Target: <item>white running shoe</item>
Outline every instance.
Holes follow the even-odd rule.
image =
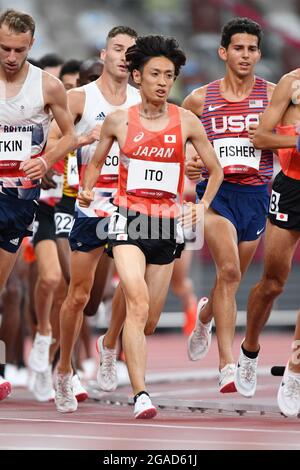
[[[38,372],[46,372],[48,368],[49,364],[49,350],[52,343],[52,335],[41,335],[37,332],[32,346],[29,356],[28,362],[29,366],[33,371]]]
[[[72,412],[77,411],[78,403],[74,394],[72,384],[72,371],[71,373],[65,374],[58,373],[56,379],[56,385],[55,402],[57,411],[64,413]]]
[[[74,394],[76,398],[77,402],[81,402],[85,401],[88,397],[88,393],[82,385],[79,378],[77,374],[72,376],[72,385]]]
[[[108,392],[113,391],[117,388],[117,379],[116,356],[116,349],[110,349],[103,346],[104,335],[98,338],[96,345],[97,350],[100,355],[100,362],[99,367],[97,373],[97,381],[101,389]]]
[[[150,398],[147,394],[143,393],[137,399],[135,403],[134,410],[134,417],[137,419],[149,419],[153,418],[157,415],[157,411],[155,407],[152,403]]]
[[[212,320],[207,324],[203,324],[200,320],[199,316],[201,311],[207,303],[209,299],[207,297],[203,297],[198,301],[197,314],[197,318],[195,328],[191,334],[188,339],[188,355],[190,360],[195,361],[204,358],[208,352],[211,344],[212,332]]]
[[[1,376],[0,377],[0,401],[3,400],[11,394],[12,390],[12,388],[10,382],[9,382]]]
[[[83,374],[83,378],[88,381],[94,379],[96,371],[97,363],[95,359],[93,358],[88,358],[83,361],[82,362]]]
[[[290,417],[300,415],[300,375],[298,372],[297,374],[289,370],[287,365],[278,391],[277,398],[277,402],[280,409],[283,414]]]
[[[236,367],[234,363],[231,363],[227,364],[221,369],[219,377],[219,384],[220,390],[219,388],[220,393],[233,393],[237,391],[235,385],[234,381],[235,375],[235,371]]]
[[[242,348],[240,348],[240,353],[236,369],[236,373],[234,381],[236,388],[239,393],[245,397],[249,398],[254,396],[256,390],[257,382],[257,375],[258,357],[252,359],[247,357],[243,352]]]
[[[33,387],[33,393],[38,402],[46,402],[50,401],[53,397],[53,388],[52,371],[52,367],[53,366],[49,365],[46,371],[42,372],[36,373]]]
[[[125,362],[121,360],[117,360],[116,362],[117,374],[117,382],[119,386],[123,385],[127,385],[130,384],[130,380],[129,378],[127,366]]]

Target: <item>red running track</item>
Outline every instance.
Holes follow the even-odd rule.
[[[154,420],[146,421],[134,421],[132,406],[120,406],[103,404],[90,400],[79,405],[78,412],[71,414],[61,414],[56,411],[53,403],[40,404],[34,401],[30,393],[24,389],[15,389],[13,395],[8,399],[0,403],[0,449],[60,449],[135,450],[144,449],[148,450],[241,449],[257,450],[270,449],[300,449],[300,420],[296,418],[285,418],[279,414],[262,416],[257,413],[248,413],[242,416],[232,413],[207,412],[203,414],[186,410],[162,409]],[[236,394],[221,395],[217,390],[217,378],[192,380],[150,385],[149,390],[154,398],[161,397],[178,400],[205,400],[231,402],[238,401],[242,403],[276,404],[276,395],[280,379],[269,376],[260,376],[256,397],[249,401]],[[206,369],[217,369],[217,352],[215,338],[207,358],[201,362],[193,363],[188,360],[186,354],[186,339],[178,334],[158,334],[149,340],[149,372],[159,372],[166,375],[170,372],[175,372],[180,380],[181,372]],[[270,366],[276,364],[285,364],[290,350],[292,335],[264,334],[261,343],[260,367]],[[237,336],[235,342],[235,356],[237,357],[241,337]],[[118,393],[130,393],[130,389],[122,387]]]

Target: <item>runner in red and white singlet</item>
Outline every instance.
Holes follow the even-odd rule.
[[[251,291],[248,303],[246,338],[243,343],[244,348],[257,355],[260,349],[259,337],[262,330],[269,317],[274,300],[282,293],[291,268],[293,255],[298,244],[300,236],[300,137],[299,133],[300,115],[300,68],[283,76],[276,87],[270,104],[262,116],[258,129],[251,131],[251,140],[256,148],[260,149],[269,148],[279,149],[278,154],[282,171],[277,174],[272,186],[265,242],[265,250],[263,275],[260,281]],[[292,347],[293,351],[285,371],[278,393],[278,406],[286,416],[297,416],[300,411],[300,367],[299,363],[300,345],[300,316],[298,322]],[[241,390],[255,394],[257,360],[248,364],[252,374],[255,378],[250,385],[247,381],[247,376],[238,374],[237,377]]]
[[[113,203],[118,205],[116,212],[112,215],[109,230],[109,241],[126,301],[126,316],[123,329],[123,346],[135,400],[134,418],[152,418],[157,414],[146,390],[145,380],[146,364],[146,349],[145,336],[154,332],[168,291],[176,250],[176,228],[179,212],[178,201],[181,197],[183,182],[183,158],[186,142],[190,140],[202,158],[210,174],[204,197],[199,204],[189,206],[187,216],[191,216],[192,223],[202,217],[214,197],[223,178],[222,171],[212,147],[207,138],[202,125],[192,113],[167,103],[167,99],[173,83],[185,61],[185,56],[173,38],[166,39],[161,36],[148,36],[138,38],[135,46],[128,49],[126,59],[134,80],[140,87],[142,104],[113,113],[106,118],[101,130],[100,143],[90,164],[86,169],[84,189],[78,196],[80,206],[87,208],[93,199],[92,189],[112,142],[117,138],[121,151],[121,165],[118,191]]]

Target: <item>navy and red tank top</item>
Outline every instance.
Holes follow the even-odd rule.
[[[214,147],[220,162],[224,170],[224,180],[228,182],[244,185],[263,185],[268,183],[272,177],[273,169],[273,153],[269,150],[258,150],[253,147],[248,138],[248,128],[251,123],[258,123],[259,119],[259,114],[263,112],[268,104],[267,87],[267,82],[259,77],[255,77],[255,83],[249,96],[242,101],[234,102],[230,102],[223,97],[220,92],[220,84],[221,80],[217,80],[209,84],[207,88],[203,112],[201,118],[201,120],[210,141]],[[204,169],[203,176],[208,178],[208,173]]]

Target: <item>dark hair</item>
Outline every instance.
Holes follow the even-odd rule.
[[[51,54],[47,54],[41,57],[39,61],[40,62],[40,66],[43,70],[46,67],[55,67],[63,64],[64,62],[62,58],[56,54],[54,53],[49,53]]]
[[[61,80],[63,76],[67,74],[74,74],[79,73],[81,62],[77,60],[73,59],[72,60],[66,61],[63,65],[60,72],[59,77]]]
[[[78,85],[81,86],[89,83],[92,81],[94,81],[99,78],[103,71],[103,63],[98,56],[93,58],[90,58],[83,61],[80,66],[79,72],[79,76]]]
[[[160,57],[162,56],[167,58],[175,65],[175,76],[176,78],[179,74],[181,66],[185,65],[186,59],[184,52],[180,49],[176,40],[171,37],[167,37],[150,35],[148,36],[138,37],[135,45],[128,48],[126,52],[126,58],[128,69],[132,74],[133,70],[142,70],[145,64],[153,57]]]
[[[27,62],[28,62],[33,65],[39,68],[40,68],[40,62],[37,60],[33,58],[29,57],[28,59],[27,57]]]
[[[106,38],[106,42],[108,42],[108,40],[113,38],[120,34],[128,35],[129,36],[133,38],[137,38],[138,36],[137,32],[133,29],[129,27],[125,26],[116,26],[109,31],[107,36]]]
[[[231,37],[235,34],[241,33],[245,33],[256,36],[258,39],[258,45],[259,49],[262,38],[263,33],[261,26],[256,22],[246,17],[235,17],[223,26],[222,30],[221,39],[221,46],[227,49],[231,41]]]
[[[35,30],[35,22],[31,16],[25,13],[12,9],[8,9],[3,13],[1,14],[0,19],[0,28],[4,24],[8,26],[9,29],[17,33],[25,33],[30,31],[33,38]]]

